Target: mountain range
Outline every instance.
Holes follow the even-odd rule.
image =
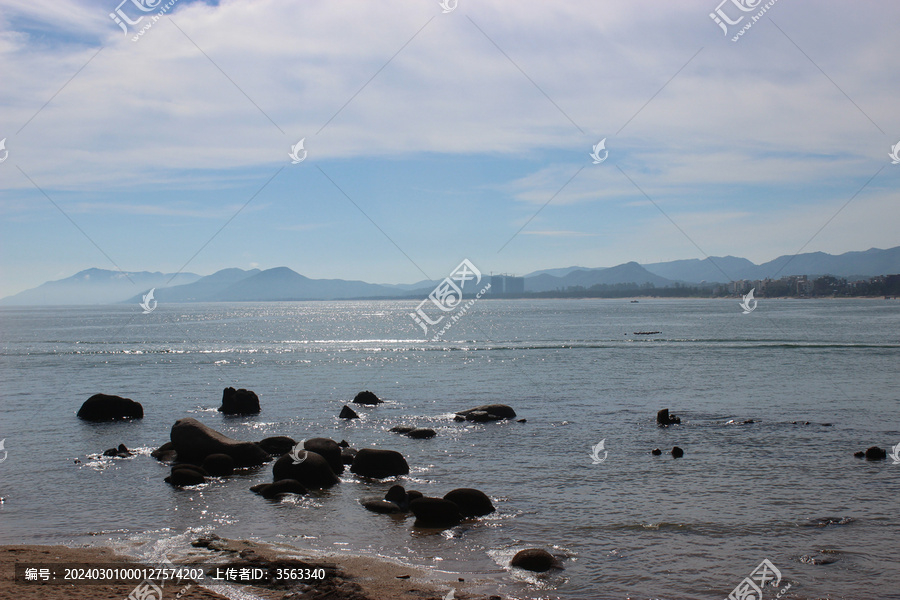
[[[230,268],[205,276],[189,273],[165,274],[157,272],[122,272],[91,268],[64,279],[47,282],[35,288],[1,299],[0,305],[56,305],[107,304],[121,302],[138,303],[152,287],[156,301],[165,303],[355,299],[360,298],[423,298],[440,282],[426,280],[408,284],[379,284],[338,279],[310,279],[284,266],[265,270]],[[877,249],[833,255],[820,252],[782,256],[758,266],[745,258],[729,256],[645,264],[630,262],[607,268],[570,267],[535,271],[525,276],[525,292],[540,292],[560,290],[575,286],[588,287],[599,284],[652,284],[656,287],[672,286],[677,283],[725,282],[744,279],[752,280],[797,275],[819,276],[831,275],[850,279],[900,273],[900,246],[884,250]]]

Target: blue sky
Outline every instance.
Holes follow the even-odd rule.
[[[800,251],[842,252],[898,245],[900,168],[887,155],[900,138],[899,85],[894,62],[900,4],[851,11],[841,2],[779,1],[735,43],[709,18],[716,1],[536,3],[462,0],[447,14],[436,0],[368,2],[271,0],[179,1],[136,42],[131,37],[157,10],[143,13],[129,0],[120,9],[133,20],[146,15],[127,35],[107,16],[119,6],[117,1],[0,0],[0,136],[9,154],[0,165],[0,297],[92,267],[208,274],[220,269],[287,266],[305,275],[393,283],[442,278],[466,257],[484,271],[518,273],[577,264],[592,267],[731,254],[762,262]],[[742,12],[729,0],[720,10],[746,23],[760,8]],[[609,158],[592,165],[591,147],[605,137]],[[290,147],[305,137],[306,161],[291,165]]]

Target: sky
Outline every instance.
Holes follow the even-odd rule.
[[[573,266],[597,267],[732,255],[760,263],[795,252],[842,252],[900,246],[900,167],[888,156],[900,139],[900,85],[896,65],[898,3],[779,0],[734,0],[513,2],[494,0],[387,0],[376,2],[325,0],[0,0],[0,220],[0,297],[91,268],[210,274],[220,269],[288,267],[309,277],[404,283],[445,277],[466,257],[483,272],[523,274],[540,269]],[[726,18],[723,31],[710,14]]]

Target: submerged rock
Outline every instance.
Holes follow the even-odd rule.
[[[507,419],[513,419],[517,416],[516,413],[510,406],[502,404],[488,404],[457,412],[455,416],[460,417],[464,420],[474,422],[482,422],[497,421]]]
[[[272,456],[280,456],[289,453],[291,450],[297,443],[293,438],[286,436],[274,436],[272,437],[265,438],[257,444],[265,451]]]
[[[422,497],[411,501],[409,506],[416,518],[414,526],[428,528],[447,528],[456,526],[461,522],[462,516],[459,511],[459,507],[453,502],[440,498]]]
[[[659,448],[655,448],[655,449],[651,451],[651,454],[655,456],[658,456],[662,454],[662,452]]]
[[[679,447],[676,446],[671,449],[671,454],[674,458],[678,458],[683,457],[684,453],[683,449]]]
[[[277,499],[287,494],[292,494],[303,495],[309,492],[299,481],[292,479],[282,479],[269,484],[263,484],[251,487],[251,490],[267,499]]]
[[[436,436],[435,430],[428,428],[416,428],[405,434],[409,437],[413,439],[430,439]]]
[[[225,414],[234,415],[257,414],[261,412],[259,398],[255,392],[241,388],[237,390],[231,386],[223,390],[223,395],[222,404],[217,411]]]
[[[127,398],[99,393],[93,395],[82,404],[77,414],[80,419],[95,422],[99,422],[132,419],[140,419],[144,416],[142,404]]]
[[[108,449],[103,452],[103,456],[125,458],[133,456],[133,454],[124,444],[120,444],[117,448],[112,448]]]
[[[552,569],[560,569],[562,567],[558,560],[551,554],[545,550],[541,549],[525,549],[517,553],[512,559],[510,565],[516,567],[535,572],[546,572]]]
[[[171,474],[164,481],[178,487],[201,484],[205,482],[208,473],[202,468],[187,464],[180,464],[172,467]]]

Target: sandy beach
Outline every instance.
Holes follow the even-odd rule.
[[[471,595],[464,592],[466,583],[457,582],[445,583],[436,581],[434,574],[426,570],[407,567],[393,562],[361,557],[337,556],[304,561],[313,566],[327,569],[327,578],[314,584],[272,585],[248,585],[230,584],[226,590],[216,585],[203,586],[193,585],[186,591],[184,585],[167,585],[163,591],[163,599],[196,600],[233,600],[239,597],[243,600],[289,600],[440,600],[446,597],[452,586],[455,598],[477,600],[499,600],[500,596]],[[80,547],[29,545],[0,545],[0,598],[15,598],[19,600],[125,600],[136,589],[133,583],[61,585],[20,583],[15,581],[15,567],[17,563],[35,564],[74,563],[97,565],[117,564],[139,566],[139,562],[105,547]],[[270,565],[282,561],[299,561],[297,553],[287,554],[270,546],[246,541],[217,539],[206,547],[199,548],[185,563],[209,565],[213,563]],[[145,600],[162,600],[155,596],[148,596]]]

